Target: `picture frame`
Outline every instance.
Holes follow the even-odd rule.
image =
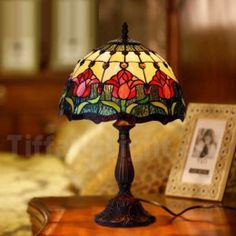
[[[183,197],[210,200],[221,201],[223,198],[231,168],[235,152],[236,140],[236,105],[209,104],[189,103],[186,116],[184,123],[183,137],[179,149],[177,153],[176,160],[172,167],[166,188],[165,195],[170,196]],[[230,182],[234,182],[231,178]]]

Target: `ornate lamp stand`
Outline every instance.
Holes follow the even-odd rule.
[[[114,198],[110,200],[106,208],[100,213],[95,216],[95,220],[98,224],[106,226],[121,227],[127,227],[142,226],[150,224],[155,221],[155,217],[151,215],[146,211],[145,211],[140,202],[140,201],[133,196],[130,189],[134,178],[134,169],[131,158],[129,145],[131,142],[129,135],[129,131],[136,125],[131,124],[124,120],[118,120],[112,125],[119,130],[119,153],[117,162],[115,170],[115,177],[119,188],[119,192]]]

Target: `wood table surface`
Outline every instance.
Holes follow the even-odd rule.
[[[87,197],[58,197],[36,198],[32,199],[28,205],[28,212],[31,218],[33,235],[67,236],[127,236],[177,236],[223,236],[236,235],[236,211],[221,208],[205,209],[198,209],[192,210],[184,214],[184,216],[175,218],[161,208],[144,203],[143,207],[158,218],[155,223],[145,227],[123,228],[114,228],[97,225],[94,221],[94,215],[102,210],[107,203],[108,197],[101,197],[89,196]],[[160,196],[156,196],[149,199],[158,201],[165,205],[175,212],[182,210],[187,207],[200,204],[209,205],[213,202],[198,201]],[[228,199],[224,204],[235,206],[236,204],[234,199]]]

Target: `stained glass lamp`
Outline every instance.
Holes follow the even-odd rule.
[[[107,226],[126,227],[149,225],[155,221],[155,217],[149,214],[142,206],[139,200],[134,197],[131,192],[131,185],[134,178],[134,170],[131,158],[129,146],[130,143],[129,132],[135,125],[135,124],[155,120],[165,124],[176,119],[184,120],[185,108],[181,88],[171,68],[168,64],[162,57],[152,50],[150,50],[137,41],[128,38],[128,27],[125,22],[122,29],[122,34],[121,38],[109,42],[105,45],[95,49],[77,63],[67,82],[60,101],[60,110],[61,114],[65,114],[69,120],[89,119],[96,123],[113,120],[116,120],[113,126],[119,130],[119,153],[117,163],[115,169],[115,177],[119,188],[119,192],[114,198],[110,200],[106,208],[100,213],[95,216],[95,221],[99,224]]]

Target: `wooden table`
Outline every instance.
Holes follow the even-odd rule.
[[[28,207],[28,212],[30,216],[32,224],[33,235],[37,235],[44,236],[48,235],[52,236],[109,236],[154,236],[158,235],[163,236],[198,236],[223,236],[236,235],[236,212],[231,210],[217,208],[211,209],[196,209],[188,212],[182,217],[174,218],[162,209],[148,204],[143,204],[148,211],[157,217],[157,221],[153,224],[145,227],[125,228],[111,228],[98,225],[94,222],[94,215],[102,210],[106,204],[108,197],[49,197],[47,198],[35,198],[30,201]],[[161,196],[153,198],[164,204],[176,212],[190,206],[199,204],[199,201],[173,198],[169,198]],[[231,199],[226,201],[228,205],[236,205],[235,200]],[[200,202],[200,204],[211,204],[207,202]]]

